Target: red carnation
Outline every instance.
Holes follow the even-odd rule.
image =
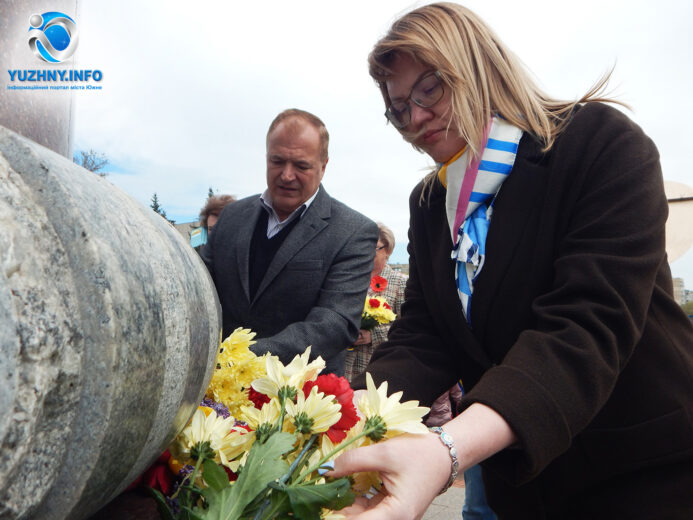
[[[370,307],[374,308],[378,308],[380,305],[380,301],[375,298],[370,298],[368,301]]]
[[[270,397],[266,395],[256,391],[254,388],[250,387],[249,392],[248,398],[254,404],[255,408],[260,409],[262,408],[263,404],[270,402]]]
[[[329,439],[334,443],[341,442],[346,436],[346,432],[352,428],[358,421],[358,416],[355,408],[353,404],[353,399],[354,393],[350,386],[346,378],[331,373],[324,375],[319,375],[315,381],[309,381],[304,384],[303,389],[305,396],[308,396],[313,386],[317,386],[319,391],[327,395],[333,395],[341,406],[341,417],[339,421],[332,426],[327,432]]]
[[[384,291],[387,286],[387,280],[383,277],[377,275],[372,277],[370,285],[371,290],[375,292],[380,292]]]
[[[383,305],[384,308],[390,310],[391,308],[391,306],[386,302],[384,302]]]
[[[165,450],[151,466],[128,486],[127,491],[140,487],[150,487],[156,489],[166,496],[170,495],[173,490],[173,485],[175,477],[168,466],[168,462],[171,456],[168,450]]]

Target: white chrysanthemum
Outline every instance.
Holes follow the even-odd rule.
[[[327,396],[323,393],[318,391],[317,386],[313,386],[307,398],[304,395],[304,391],[298,391],[295,403],[287,399],[286,406],[287,414],[292,418],[297,430],[303,433],[320,433],[325,432],[341,418],[341,405],[336,401],[332,395]]]
[[[221,460],[219,451],[225,439],[229,434],[233,427],[235,422],[233,417],[223,418],[212,411],[207,415],[203,407],[199,407],[194,414],[191,421],[177,437],[171,447],[172,455],[177,459],[181,461],[191,458],[190,453],[193,447],[204,442],[209,442],[211,448],[216,454],[215,460]]]
[[[266,366],[267,376],[253,381],[252,386],[255,390],[268,396],[278,396],[279,390],[286,387],[291,388],[297,391],[301,390],[305,382],[315,380],[320,372],[325,368],[325,362],[321,357],[317,357],[314,361],[309,362],[311,347],[309,346],[303,354],[295,356],[289,365],[285,366],[274,356],[269,356],[266,361]]]
[[[367,376],[367,393],[360,398],[358,404],[359,411],[366,417],[366,429],[375,425],[379,426],[379,430],[368,436],[373,440],[377,441],[384,437],[388,438],[407,433],[415,434],[428,432],[427,428],[421,421],[422,417],[428,412],[430,408],[418,406],[418,401],[409,401],[400,403],[403,392],[397,392],[387,397],[387,382],[383,382],[377,389],[369,372]]]

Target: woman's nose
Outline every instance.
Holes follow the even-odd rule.
[[[416,127],[421,124],[429,121],[434,118],[433,111],[429,108],[424,108],[410,101],[410,113],[411,119],[410,124]]]

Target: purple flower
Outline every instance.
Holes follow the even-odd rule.
[[[231,415],[227,407],[220,403],[218,403],[213,400],[209,398],[205,397],[201,403],[201,406],[203,406],[211,408],[215,411],[217,415],[224,418],[227,418]]]

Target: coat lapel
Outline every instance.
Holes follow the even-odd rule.
[[[238,271],[242,287],[247,301],[250,302],[249,283],[249,259],[251,242],[254,230],[261,212],[264,210],[258,197],[257,204],[252,205],[247,212],[242,224],[237,227],[233,232],[236,236],[236,257],[238,265]]]
[[[331,200],[321,184],[318,194],[308,209],[284,241],[272,260],[260,284],[253,301],[257,300],[266,288],[270,286],[273,281],[285,267],[292,258],[321,231],[328,225],[327,220],[330,216]]]

